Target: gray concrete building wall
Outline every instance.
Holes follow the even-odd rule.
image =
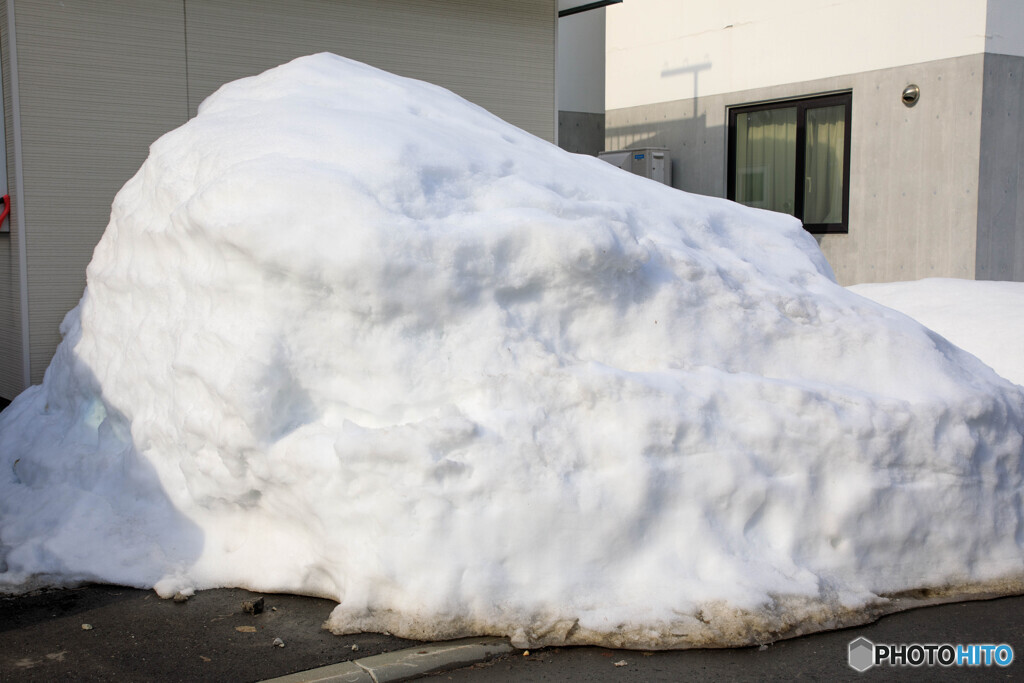
[[[558,19],[558,39],[556,61],[558,120],[558,143],[561,148],[574,153],[581,153],[595,156],[604,149],[606,9],[598,8],[565,16]],[[558,10],[564,10],[585,5],[577,0],[558,0]]]
[[[603,113],[596,113],[569,111],[558,111],[558,146],[569,152],[586,154],[594,156],[605,149],[605,117]]]
[[[1024,57],[993,54],[986,54],[984,62],[984,83],[982,105],[976,268],[976,279],[1024,281],[1024,165],[1024,63]]]
[[[611,149],[646,146],[668,146],[673,160],[673,185],[680,189],[713,196],[726,196],[728,107],[842,91],[852,91],[850,233],[817,237],[841,284],[919,279],[936,276],[974,278],[978,207],[978,185],[984,55],[980,54],[713,96],[702,96],[696,91],[691,99],[608,111],[606,115],[606,148]],[[899,95],[910,82],[921,86],[921,100],[912,109],[904,106]]]
[[[25,224],[13,224],[12,234],[0,236],[0,397],[11,398],[25,388],[21,319],[26,308],[29,322],[30,382],[39,383],[59,341],[59,323],[84,292],[86,266],[108,222],[112,198],[146,158],[149,145],[162,134],[186,122],[203,99],[223,83],[257,73],[298,56],[328,50],[398,73],[439,83],[540,137],[554,141],[556,122],[554,80],[556,13],[554,0],[351,0],[345,2],[257,0],[111,0],[92,2],[8,0],[1,6],[14,9],[20,130],[8,125],[9,150],[17,137],[23,148],[23,182],[12,195]],[[4,119],[10,123],[15,112],[9,89],[13,76],[4,60]],[[27,247],[27,288],[20,287],[16,254],[22,239]],[[4,51],[10,46],[6,20],[0,30]],[[13,184],[15,176],[10,154],[7,162]],[[27,290],[27,308],[18,302]]]
[[[644,147],[668,147],[672,164],[671,178],[674,187],[698,194],[724,197],[726,192],[727,98],[721,96],[699,97],[695,98],[607,111],[605,118],[606,149],[611,150]]]

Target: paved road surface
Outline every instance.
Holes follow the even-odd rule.
[[[591,648],[558,648],[502,658],[461,670],[436,675],[425,680],[482,683],[577,680],[598,683],[617,683],[657,681],[790,681],[955,680],[1024,680],[1024,596],[926,608],[890,615],[870,625],[777,642],[763,649],[701,650],[647,653]],[[898,668],[874,667],[861,674],[847,666],[848,643],[861,635],[875,643],[1005,643],[1012,646],[1018,659],[1008,667],[946,668],[940,667]]]
[[[371,634],[336,637],[319,628],[335,604],[329,601],[286,595],[265,595],[265,612],[255,616],[243,612],[242,603],[257,596],[246,591],[226,589],[203,591],[181,604],[159,599],[153,592],[106,586],[89,586],[0,600],[0,681],[254,681],[407,647],[414,643],[385,635]],[[936,679],[970,676],[992,680],[1024,679],[1024,596],[988,601],[953,604],[891,615],[872,625],[779,642],[761,650],[757,648],[646,653],[595,648],[553,648],[505,657],[477,666],[436,675],[426,680],[483,683],[503,681],[607,681],[860,680],[887,678]],[[861,634],[876,643],[1008,643],[1021,658],[1008,668],[964,669],[871,670],[859,675],[847,666],[847,644]],[[285,647],[274,647],[273,639],[280,638]]]
[[[50,591],[25,597],[0,598],[0,682],[76,680],[89,681],[228,681],[232,682],[255,681],[411,646],[413,642],[376,634],[336,637],[320,627],[336,603],[327,600],[287,595],[264,595],[264,613],[254,616],[243,611],[242,603],[260,596],[237,589],[204,590],[183,603],[161,599],[150,591],[107,586],[89,586],[77,589]],[[280,638],[285,647],[274,647],[273,639]]]

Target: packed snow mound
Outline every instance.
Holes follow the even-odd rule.
[[[927,278],[919,281],[863,284],[850,287],[851,291],[906,314],[958,346],[978,357],[1004,377],[1020,385],[1024,385],[1024,282],[979,281],[948,278]]]
[[[8,591],[48,582],[97,581],[155,587],[160,594],[222,586],[326,596],[340,601],[328,624],[335,632],[382,631],[423,639],[506,633],[518,644],[587,643],[651,648],[746,644],[865,620],[894,605],[892,595],[1023,589],[1022,446],[1024,391],[916,322],[838,287],[812,238],[792,218],[683,193],[631,175],[595,159],[567,154],[443,90],[322,53],[225,86],[204,103],[197,117],[154,143],[148,160],[114,200],[111,221],[88,269],[87,291],[63,324],[64,339],[41,385],[27,390],[0,417],[0,576]]]

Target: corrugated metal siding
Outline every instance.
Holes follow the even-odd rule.
[[[16,3],[16,15],[28,255],[32,382],[39,382],[59,340],[58,325],[83,292],[86,267],[108,221],[112,197],[147,156],[149,144],[161,134],[187,121],[184,51],[183,3],[166,0],[67,2],[36,0]]]
[[[22,390],[21,328],[20,321],[17,244],[20,237],[13,214],[10,219],[11,233],[0,235],[0,397],[11,399]],[[14,196],[14,178],[13,131],[10,123],[12,115],[7,17],[6,3],[0,2],[0,61],[2,65],[4,118],[7,123],[5,128],[7,155],[8,192]]]
[[[275,0],[206,0],[187,3],[187,27],[190,107],[193,114],[201,101],[224,83],[257,73],[303,55],[327,51],[377,66],[388,71],[442,85],[516,125],[547,140],[554,140],[554,56],[555,12],[553,0],[363,0],[301,0],[285,3]]]
[[[447,87],[534,134],[552,141],[555,135],[554,84],[555,7],[553,0],[319,0],[15,0],[28,255],[32,382],[40,382],[59,339],[59,323],[83,292],[86,265],[106,226],[112,197],[145,159],[151,141],[185,122],[205,97],[226,81],[257,73],[301,55],[330,51]],[[22,388],[17,298],[16,275],[16,234],[0,245],[0,392],[15,393]]]

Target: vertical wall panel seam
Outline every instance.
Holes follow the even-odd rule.
[[[27,235],[25,214],[23,161],[22,144],[16,32],[14,0],[7,0],[7,12],[10,79],[12,110],[12,121],[15,164],[15,210],[18,228],[18,248],[20,315],[22,340],[23,390],[31,385],[31,351],[30,346]]]

